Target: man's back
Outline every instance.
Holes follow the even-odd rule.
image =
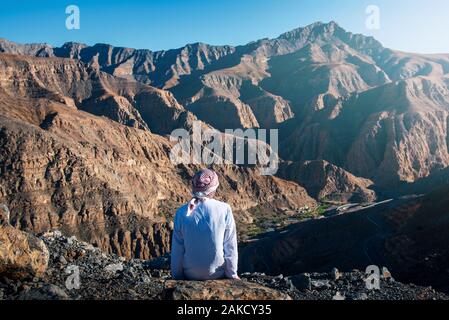
[[[231,209],[228,204],[212,199],[206,199],[199,203],[192,212],[189,213],[188,205],[181,207],[176,213],[172,247],[172,271],[174,278],[179,279],[202,280],[217,279],[225,277],[233,278],[237,277],[237,246],[235,224]]]

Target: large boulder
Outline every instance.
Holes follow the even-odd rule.
[[[9,225],[9,212],[7,208],[3,206],[0,209],[0,275],[13,279],[21,279],[31,277],[41,277],[45,272],[47,268],[49,259],[49,253],[47,248],[41,240],[32,235],[19,230]]]
[[[164,298],[170,300],[291,300],[291,297],[283,293],[276,290],[253,283],[245,281],[231,280],[217,280],[204,282],[196,281],[165,281]]]

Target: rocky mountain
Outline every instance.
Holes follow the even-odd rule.
[[[400,182],[410,183],[430,175],[432,171],[448,167],[448,131],[447,127],[449,94],[448,96],[448,78],[417,77],[392,83],[354,95],[343,103],[338,118],[312,121],[298,125],[291,124],[291,130],[280,141],[288,141],[295,138],[298,143],[285,145],[279,150],[283,150],[282,156],[286,159],[300,155],[295,159],[299,161],[317,157],[328,160],[333,164],[343,167],[355,175],[372,179],[377,185],[392,188]]]
[[[304,186],[309,194],[316,199],[324,201],[342,203],[352,202],[361,203],[368,203],[376,201],[376,192],[370,189],[375,183],[367,179],[356,177],[343,169],[324,161],[307,161],[302,163],[286,162],[281,163],[278,174],[282,178],[296,182],[302,186]]]
[[[55,56],[78,59],[93,68],[126,79],[131,79],[170,91],[183,106],[202,120],[218,129],[242,127],[280,128],[281,140],[280,153],[285,160],[300,162],[315,160],[325,160],[353,174],[370,180],[382,187],[392,188],[403,182],[413,182],[449,165],[447,124],[449,55],[425,55],[401,52],[386,48],[374,38],[348,32],[334,22],[313,24],[287,32],[274,39],[264,39],[239,46],[212,46],[200,43],[187,45],[182,48],[158,52],[115,47],[103,44],[91,46],[75,43],[67,43],[60,48],[54,48],[46,44],[21,45],[4,40],[0,41],[0,52],[51,57]],[[117,105],[117,99],[111,99],[110,104]]]
[[[16,55],[27,55],[39,57],[49,57],[54,55],[53,52],[54,51],[53,47],[47,44],[40,43],[32,44],[20,44],[10,41],[6,39],[0,38],[0,52],[8,53]]]
[[[447,291],[446,211],[447,171],[449,164],[449,55],[424,55],[400,52],[385,48],[375,38],[352,34],[332,22],[314,24],[285,33],[274,39],[264,39],[240,46],[213,46],[197,43],[173,50],[153,52],[100,44],[92,46],[70,42],[58,48],[45,44],[20,44],[0,39],[0,202],[9,205],[13,227],[39,234],[56,229],[90,243],[109,254],[116,254],[128,260],[125,270],[147,270],[142,261],[132,262],[132,258],[149,259],[161,256],[170,251],[171,219],[177,207],[189,199],[189,179],[200,166],[175,165],[169,159],[173,144],[166,136],[177,128],[192,129],[193,121],[200,120],[203,127],[220,129],[251,128],[278,129],[282,162],[277,177],[260,176],[255,167],[227,165],[215,167],[220,176],[221,185],[218,197],[230,203],[235,212],[240,231],[264,224],[263,217],[276,226],[280,220],[295,220],[307,208],[311,214],[319,201],[369,203],[376,200],[378,187],[393,193],[432,193],[423,198],[402,198],[347,214],[304,222],[248,241],[241,249],[242,270],[268,273],[272,276],[246,275],[274,291],[244,283],[238,290],[247,290],[258,297],[331,297],[347,283],[362,291],[351,270],[371,264],[387,266],[400,281],[434,286]],[[328,279],[323,275],[334,267],[348,271],[340,284],[334,280],[321,287],[322,294],[314,296],[314,288],[301,295],[292,285],[277,274],[282,273],[292,277],[305,272],[323,272],[307,277],[316,284]],[[159,282],[152,297],[193,297],[204,285],[176,284],[177,292],[170,282]],[[29,297],[42,291],[58,295],[61,280],[50,275],[41,288],[24,288]],[[395,290],[433,297],[431,291],[392,284],[390,293],[395,297]],[[50,241],[41,236],[46,245],[58,251],[66,239],[61,235]],[[114,292],[111,297],[143,296],[130,290],[123,281],[120,293]],[[94,286],[98,291],[82,292],[81,297],[95,298],[105,294],[99,286]],[[5,281],[6,297],[19,297],[14,285]],[[17,244],[30,240],[9,230]],[[37,240],[23,250],[30,252],[43,243]],[[70,259],[83,258],[79,247]],[[232,292],[235,284],[227,284]]]
[[[114,77],[91,68],[76,60],[53,58],[30,58],[23,56],[7,55],[3,54],[0,59],[1,93],[5,101],[14,97],[26,99],[39,99],[44,98],[56,102],[62,103],[75,109],[82,110],[98,116],[103,116],[120,123],[132,127],[149,130],[159,134],[169,134],[174,128],[188,127],[196,118],[182,107],[169,92],[138,83]]]
[[[189,180],[199,166],[174,165],[170,159],[170,151],[173,145],[168,139],[155,133],[165,134],[177,126],[188,127],[193,116],[181,106],[169,92],[146,85],[112,76],[91,68],[80,61],[60,58],[39,58],[16,55],[0,54],[0,202],[10,206],[13,225],[38,233],[58,228],[68,235],[75,235],[111,253],[116,253],[127,258],[137,257],[146,259],[168,253],[172,225],[170,221],[177,207],[190,198]],[[285,207],[296,210],[305,206],[312,208],[317,204],[300,185],[277,178],[260,176],[257,169],[229,165],[217,167],[221,182],[219,197],[231,204],[242,224],[252,223],[249,209],[266,204],[272,208]]]

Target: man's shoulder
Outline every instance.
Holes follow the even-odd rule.
[[[219,207],[225,209],[231,209],[230,205],[228,203],[224,202],[214,199],[210,199],[205,203],[212,206]]]

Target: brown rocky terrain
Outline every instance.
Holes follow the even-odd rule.
[[[14,280],[19,280],[25,278],[40,277],[44,275],[47,269],[49,258],[49,253],[47,248],[43,242],[31,234],[21,231],[10,226],[10,214],[9,210],[6,206],[2,205],[0,209],[0,274]]]
[[[186,113],[170,93],[141,84],[121,79],[89,69],[80,61],[57,58],[36,58],[0,54],[0,61],[0,138],[1,152],[0,201],[10,206],[13,225],[39,233],[58,227],[67,234],[76,235],[108,252],[114,252],[128,258],[136,257],[145,258],[155,257],[169,251],[171,225],[170,220],[178,206],[189,199],[189,179],[198,167],[174,166],[169,156],[172,145],[165,137],[151,133],[148,129],[161,132],[167,130],[162,119],[174,109]],[[261,177],[255,169],[237,167],[229,165],[217,168],[223,183],[218,197],[231,203],[241,223],[252,223],[248,210],[259,205],[268,204],[274,209],[281,206],[296,209],[306,205],[313,207],[315,202],[299,184],[272,177]],[[101,100],[94,102],[96,96],[103,97],[107,91],[114,101],[122,103],[117,110],[131,110],[134,115],[141,115],[140,120],[130,125],[115,108]],[[101,118],[91,106],[104,111]],[[177,122],[169,121],[171,127]],[[153,122],[159,125],[156,130]]]
[[[150,129],[153,133],[168,134],[175,128],[188,127],[196,118],[184,109],[169,92],[161,90],[145,85],[114,77],[86,66],[82,62],[68,59],[50,58],[29,58],[25,56],[16,56],[2,54],[0,61],[1,89],[3,95],[27,99],[45,98],[52,101],[57,102],[100,116],[104,116],[125,125],[141,129]]]
[[[324,161],[307,161],[303,163],[283,162],[279,169],[278,176],[291,181],[294,181],[305,187],[309,194],[316,199],[329,202],[345,203],[348,202],[367,203],[376,201],[376,193],[368,188],[375,184],[367,179],[356,177],[343,169]]]
[[[285,142],[300,136],[298,143],[285,145],[280,149],[282,157],[287,158],[299,155],[299,161],[316,157],[328,160],[332,163],[342,167],[357,176],[370,178],[378,185],[389,188],[397,186],[400,181],[410,183],[430,175],[433,171],[445,168],[449,165],[447,121],[449,101],[447,77],[441,78],[420,77],[400,81],[366,91],[353,96],[344,103],[337,118],[310,122],[291,127],[292,131],[280,140]]]
[[[428,55],[400,52],[386,48],[374,38],[348,32],[334,22],[313,24],[287,32],[274,39],[264,39],[240,46],[211,46],[199,43],[172,50],[156,52],[117,47],[101,44],[90,46],[70,42],[58,49],[45,44],[20,45],[6,40],[0,41],[0,51],[37,56],[55,56],[79,59],[93,68],[127,79],[132,79],[171,91],[180,103],[202,120],[219,129],[241,127],[279,128],[282,137],[281,156],[286,160],[301,162],[312,160],[325,160],[354,174],[371,180],[379,186],[391,188],[402,182],[412,182],[426,177],[433,171],[449,166],[447,126],[449,54]],[[116,104],[116,98],[109,103]]]
[[[167,281],[165,285],[165,298],[171,300],[244,300],[292,300],[288,295],[272,289],[253,283],[240,281],[224,280],[218,280],[216,281],[209,281],[205,283],[187,281],[183,282],[175,281]]]
[[[317,23],[288,32],[275,39],[264,39],[238,47],[195,44],[178,49],[158,52],[114,47],[103,44],[91,46],[69,42],[59,49],[46,44],[22,45],[0,39],[0,113],[0,202],[10,206],[12,226],[37,234],[56,229],[90,243],[109,254],[115,253],[133,262],[132,258],[149,259],[166,254],[170,249],[171,219],[177,207],[189,199],[189,180],[199,166],[174,165],[168,156],[173,145],[166,137],[174,128],[190,129],[197,118],[208,128],[279,128],[282,164],[277,178],[260,176],[256,168],[229,165],[216,167],[222,184],[217,197],[233,206],[240,229],[259,225],[268,211],[274,224],[317,206],[316,200],[339,202],[371,202],[375,200],[374,186],[410,193],[429,191],[448,182],[440,176],[449,167],[449,55],[423,55],[400,52],[385,48],[375,39],[349,33],[333,22],[327,24]],[[335,290],[356,282],[350,272],[343,281],[311,289],[301,296],[279,273],[294,277],[303,272],[327,272],[334,267],[347,271],[373,264],[387,266],[399,280],[437,287],[447,292],[447,187],[423,198],[405,198],[336,217],[312,220],[251,239],[241,249],[241,270],[265,272],[272,276],[255,275],[255,282],[280,289],[281,293],[244,283],[240,286],[228,285],[234,298],[247,289],[254,297],[315,297],[310,291],[323,290],[319,297],[332,297]],[[215,285],[185,284],[176,292],[170,282],[158,281],[152,289],[151,298],[170,296],[210,298],[224,293],[214,291]],[[7,296],[27,298],[42,294],[68,295],[50,285],[63,283],[50,275],[45,288],[23,287],[23,293],[6,280]],[[434,291],[401,287],[393,282],[392,297],[405,296],[411,292],[430,299]],[[143,292],[129,291],[125,278],[112,297],[142,297]],[[64,259],[83,259],[83,246],[53,263],[64,265]],[[84,292],[80,297],[97,298],[106,294],[99,284],[91,291]],[[10,226],[4,235],[30,240]],[[130,267],[145,269],[141,261]],[[34,248],[25,248],[31,255]]]

